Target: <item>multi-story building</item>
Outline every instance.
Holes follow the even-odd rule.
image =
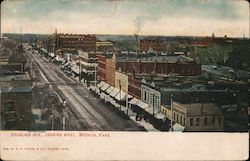
[[[79,59],[80,65],[80,71],[81,69],[80,75],[81,79],[84,78],[84,80],[88,82],[89,81],[94,81],[95,79],[95,77],[96,73],[95,73],[97,70],[97,60],[96,53],[94,52],[85,52],[81,50],[78,50]]]
[[[136,76],[135,73],[131,73],[133,74],[128,74],[128,93],[135,97],[140,98],[141,96],[141,81],[140,77]]]
[[[64,34],[60,33],[58,34],[56,33],[52,35],[49,41],[50,45],[49,46],[49,51],[52,52],[56,53],[57,50],[67,51],[80,49],[87,52],[92,51],[96,51],[96,36],[94,35],[87,35],[69,34]]]
[[[115,73],[115,88],[120,89],[124,92],[127,93],[128,91],[128,75],[119,71],[120,70],[116,70]]]
[[[114,47],[113,43],[108,41],[97,41],[96,44],[96,51],[106,52],[109,51],[114,51],[115,50]]]
[[[154,82],[149,85],[147,84],[146,80],[143,79],[141,82],[141,100],[149,104],[149,106],[146,110],[151,114],[153,115],[158,114],[161,110],[161,94],[159,90],[155,88]]]
[[[15,72],[16,73],[1,73],[0,78],[0,115],[1,121],[0,125],[1,129],[10,130],[26,130],[30,129],[31,121],[31,115],[32,93],[32,86],[31,79],[28,73],[24,73],[20,72],[19,73]]]
[[[140,42],[139,47],[140,52],[148,52],[149,50],[150,49],[154,51],[155,52],[159,53],[166,52],[166,44],[164,40],[160,40],[159,38],[155,39],[141,39]]]
[[[112,58],[110,59],[106,59],[106,77],[105,75],[106,79],[106,82],[112,86],[115,86],[115,78],[116,62],[116,54],[113,54]]]
[[[219,107],[212,103],[200,103],[182,104],[177,102],[173,102],[173,108],[172,106],[173,114],[172,112],[173,121],[180,124],[185,127],[185,131],[223,131],[224,118],[219,108]]]
[[[149,74],[153,75],[160,74],[169,74],[190,75],[200,75],[201,73],[201,65],[196,63],[191,59],[185,56],[177,56],[157,55],[149,56],[151,55],[146,55],[144,56],[123,56],[117,57],[117,63],[116,67],[117,69],[121,68],[121,71],[128,73],[132,73],[134,72],[137,74]]]
[[[98,71],[97,77],[98,81],[106,81],[106,55],[102,54],[98,54],[97,56],[98,64],[98,69],[97,73]]]

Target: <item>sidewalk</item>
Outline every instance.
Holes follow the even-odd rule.
[[[147,122],[143,119],[140,121],[136,121],[136,113],[134,113],[129,107],[128,109],[128,114],[131,120],[133,121],[137,124],[138,124],[143,127],[148,131],[150,132],[151,131],[159,131],[158,129],[154,128],[154,126],[148,122]],[[126,114],[127,114],[126,111],[126,107],[122,106],[122,111]]]
[[[151,125],[151,124],[147,122],[143,119],[140,121],[136,121],[135,116],[130,116],[130,119],[134,121],[136,123],[140,125],[146,129],[146,130],[150,132],[155,131],[160,131],[152,126],[154,125]]]

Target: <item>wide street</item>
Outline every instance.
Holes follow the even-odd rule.
[[[29,51],[28,56],[31,58],[33,62],[37,63],[43,75],[45,76],[44,79],[49,86],[62,100],[67,102],[64,111],[63,109],[61,115],[65,116],[66,120],[66,130],[82,130],[91,131],[95,130],[108,131],[141,131],[145,130],[133,121],[129,119],[125,119],[118,115],[114,110],[103,103],[100,99],[95,96],[82,84],[77,81],[71,77],[66,76],[60,69],[58,66],[40,55],[36,54],[31,54]]]

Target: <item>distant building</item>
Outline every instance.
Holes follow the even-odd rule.
[[[61,50],[65,51],[70,50],[75,50],[80,49],[87,52],[92,51],[96,51],[96,36],[94,35],[87,35],[69,34],[64,34],[60,33],[58,34],[56,33],[52,35],[49,41],[49,51],[52,52],[56,53],[57,50]]]
[[[97,41],[96,44],[96,51],[106,52],[109,51],[114,51],[115,49],[114,48],[114,44],[112,42],[106,41]]]
[[[25,73],[2,73],[0,76],[0,102],[1,108],[0,106],[1,114],[1,129],[6,130],[26,130],[30,129],[31,121],[31,115],[32,93],[32,84],[31,79],[28,73],[27,72]]]
[[[155,39],[141,39],[140,41],[139,48],[140,52],[142,52],[146,53],[150,50],[152,51],[150,52],[163,53],[161,52],[166,52],[166,45],[165,41],[161,40],[157,38]]]

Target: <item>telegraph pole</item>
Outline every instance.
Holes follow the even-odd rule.
[[[126,103],[127,115],[129,115],[128,112],[128,91],[126,94]]]
[[[119,78],[119,82],[120,94],[119,92],[120,96],[120,102],[121,102],[121,80]],[[121,103],[120,104],[119,102],[120,108],[121,111]]]
[[[173,131],[173,95],[171,93],[171,131]]]
[[[97,64],[95,64],[95,93],[96,93],[97,81],[97,70],[96,69],[97,69],[96,65],[97,67]]]

